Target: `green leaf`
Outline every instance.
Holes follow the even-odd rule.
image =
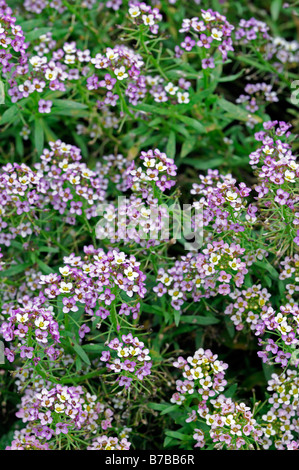
[[[91,344],[86,344],[81,347],[88,353],[101,353],[105,348],[105,347],[104,343],[89,343]]]
[[[19,17],[17,20],[17,24],[20,24],[21,27],[24,32],[31,31],[35,28],[39,26],[43,23],[43,20],[39,19],[35,19],[24,21],[22,17]],[[48,29],[49,31],[49,28]]]
[[[176,150],[176,135],[174,131],[171,131],[168,138],[168,141],[166,149],[166,153],[168,157],[173,159],[175,158]]]
[[[245,110],[240,106],[234,104],[230,102],[223,98],[218,99],[218,105],[225,111],[229,114],[228,115],[237,120],[246,121],[248,121],[250,115],[251,116],[253,115],[252,114]],[[254,114],[254,118],[256,118],[260,123],[262,120],[259,116],[255,115]]]
[[[58,99],[54,99],[52,102],[54,103],[52,104],[58,108],[73,110],[86,109],[88,108],[87,105],[71,100]]]
[[[275,371],[274,366],[266,363],[262,362],[262,366],[264,374],[266,381],[269,381],[271,379],[272,375]]]
[[[183,440],[188,440],[192,439],[192,436],[188,434],[184,434],[177,431],[166,430],[165,433],[167,436],[172,437],[176,439]]]
[[[142,306],[142,311],[147,313],[154,314],[161,316],[163,316],[162,307],[158,307],[154,305],[150,305],[144,304]]]
[[[12,105],[14,106],[9,107],[3,114],[0,121],[0,124],[6,124],[14,121],[15,118],[18,113],[19,110],[17,105]]]
[[[37,118],[35,119],[34,138],[34,144],[38,155],[41,155],[44,148],[44,134],[43,123],[42,125],[43,120],[41,118]]]
[[[88,117],[90,113],[87,109],[88,108],[85,104],[70,100],[56,99],[54,99],[53,101],[52,99],[53,107],[51,110],[51,115],[58,115],[78,117]]]
[[[147,404],[149,408],[157,411],[162,411],[168,408],[169,408],[169,404],[167,403],[168,404],[158,403],[151,402]]]
[[[112,304],[111,307],[110,314],[111,322],[113,326],[115,332],[117,332],[117,326],[118,324],[117,319],[117,315],[116,308],[115,304]]]
[[[90,361],[88,356],[82,347],[77,343],[75,343],[73,347],[73,348],[75,351],[86,364],[90,365]]]
[[[189,139],[185,140],[184,141],[181,150],[180,157],[183,158],[190,153],[194,148],[196,144],[196,137],[190,137]]]
[[[232,384],[224,393],[225,397],[230,398],[232,398],[234,395],[237,389],[238,385],[235,383],[236,384]]]
[[[177,310],[175,310],[174,313],[174,317],[175,325],[178,326],[180,322],[181,318],[181,312]]]
[[[60,251],[59,250],[57,247],[41,246],[43,247],[39,247],[38,250],[40,252],[56,253]]]
[[[31,262],[28,263],[16,264],[5,270],[5,269],[2,271],[0,271],[0,277],[8,277],[13,276],[22,272],[29,267],[33,265],[32,264]]]
[[[42,28],[34,29],[34,30],[26,34],[25,33],[25,37],[26,41],[30,42],[49,32],[50,28],[51,27],[44,27]]]
[[[161,413],[161,415],[167,414],[171,412],[172,411],[176,410],[178,407],[178,405],[174,404],[175,405],[171,405],[164,409]]]
[[[168,115],[168,116],[172,114],[168,107],[167,108],[161,107],[145,104],[141,103],[143,104],[139,104],[133,107],[134,110],[139,110],[145,112],[161,115]]]
[[[277,279],[279,278],[279,274],[276,270],[270,263],[261,261],[255,261],[254,264],[255,265],[263,269],[268,271],[272,277],[272,278]]]
[[[2,81],[0,81],[0,104],[5,104],[5,96],[4,85]]]
[[[16,144],[16,150],[19,156],[22,157],[24,156],[24,149],[23,140],[20,134],[16,134],[15,140]]]
[[[181,121],[185,124],[192,127],[200,133],[206,133],[206,129],[200,121],[190,117],[182,115],[176,115],[176,118]]]
[[[220,320],[215,317],[211,316],[198,316],[194,315],[190,316],[184,316],[184,314],[181,318],[181,322],[184,323],[188,323],[202,325],[207,325],[219,323]]]
[[[278,20],[280,12],[282,5],[282,0],[272,0],[270,8],[272,20],[276,22]]]
[[[214,168],[218,167],[223,164],[223,157],[218,157],[208,160],[202,160],[198,159],[186,158],[183,161],[179,161],[178,164],[184,163],[189,165],[195,168],[196,169],[205,170]]]
[[[38,265],[41,269],[44,274],[48,274],[56,272],[52,268],[39,259],[37,259],[37,263]]]
[[[79,356],[77,356],[75,360],[76,370],[76,372],[79,372],[82,368],[82,362]]]

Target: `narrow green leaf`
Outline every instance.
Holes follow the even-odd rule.
[[[88,356],[82,347],[77,343],[75,343],[73,347],[73,348],[75,351],[86,364],[90,365],[90,361]]]
[[[49,32],[50,28],[51,27],[44,27],[42,28],[34,29],[34,30],[30,32],[25,34],[25,37],[26,41],[30,42]]]
[[[39,259],[37,259],[37,263],[38,265],[41,269],[44,274],[48,274],[56,272],[52,268]]]
[[[225,111],[229,114],[228,115],[237,120],[246,121],[248,121],[249,117],[253,115],[247,111],[240,106],[234,104],[230,102],[223,98],[218,99],[218,105]],[[255,115],[254,114],[254,118],[259,122],[263,121],[262,120],[259,116]]]
[[[117,315],[116,308],[115,304],[112,304],[111,307],[110,314],[111,322],[115,332],[117,332]]]
[[[86,109],[88,108],[87,105],[71,100],[59,99],[55,99],[51,102],[53,102],[53,105],[57,107],[57,108],[77,110],[82,109]]]
[[[184,141],[182,146],[181,151],[180,157],[183,158],[189,154],[194,148],[196,144],[196,138],[194,137],[190,137],[190,138]]]
[[[282,5],[282,0],[272,0],[271,3],[270,9],[271,13],[272,20],[276,22],[278,20],[280,12]]]
[[[181,121],[185,124],[192,127],[200,133],[206,133],[206,130],[199,120],[183,115],[176,115],[176,118]]]
[[[190,316],[184,316],[184,314],[181,318],[182,323],[188,323],[202,325],[207,325],[219,323],[220,320],[215,317],[211,316],[198,316],[194,315]]]
[[[166,149],[166,153],[168,157],[173,159],[175,158],[176,150],[176,135],[174,131],[171,131],[168,138],[168,141]]]
[[[15,118],[18,113],[18,106],[16,105],[12,105],[14,106],[10,106],[3,114],[0,121],[0,124],[6,124],[14,121]]]
[[[29,267],[33,265],[32,264],[30,261],[30,263],[26,263],[18,264],[14,265],[7,269],[2,271],[0,271],[0,277],[8,277],[13,276],[22,272]]]
[[[34,144],[38,155],[41,155],[44,148],[44,131],[41,118],[37,118],[35,119],[34,136]]]
[[[0,81],[0,104],[4,104],[5,102],[5,96],[4,85],[2,81]]]

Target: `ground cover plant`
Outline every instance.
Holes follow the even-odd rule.
[[[0,0],[0,364],[0,450],[140,450],[144,449],[299,450],[299,305],[299,165],[295,159],[298,152],[299,56],[299,2],[268,1],[132,0]]]

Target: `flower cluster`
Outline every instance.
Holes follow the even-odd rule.
[[[288,293],[286,297],[287,297],[289,301],[292,301],[292,296],[299,292],[299,255],[294,253],[294,256],[287,256],[284,260],[280,262],[281,267],[283,268],[279,276],[279,280],[287,280],[288,284],[286,284],[286,289]]]
[[[211,57],[216,50],[220,52],[224,62],[227,58],[227,52],[235,50],[232,45],[231,34],[234,27],[227,21],[226,17],[215,11],[209,10],[201,10],[201,17],[195,17],[191,19],[184,19],[180,32],[185,33],[190,32],[192,36],[186,36],[184,40],[181,44],[181,48],[190,53],[196,44],[202,51],[202,68],[214,68],[215,66],[213,57]]]
[[[144,246],[149,246],[159,244],[161,239],[164,240],[163,233],[168,232],[168,224],[169,220],[167,208],[163,205],[163,193],[174,185],[175,181],[172,179],[176,174],[177,168],[173,160],[157,149],[141,152],[140,159],[143,165],[138,167],[134,161],[124,167],[121,177],[118,175],[116,188],[124,193],[129,190],[133,193],[128,197],[120,197],[113,203],[107,203],[104,208],[103,219],[97,224],[96,231],[98,238],[102,239],[107,238],[113,241],[121,241],[128,242],[133,241]]]
[[[24,429],[15,432],[14,440],[8,450],[39,448],[38,442],[42,446],[48,443],[49,449],[59,438],[61,446],[68,446],[68,441],[67,436],[79,431],[82,439],[91,433],[95,434],[102,431],[106,432],[112,427],[113,411],[98,401],[96,395],[92,395],[84,390],[81,386],[68,386],[57,385],[52,388],[31,389],[27,388],[22,398],[19,411],[15,414],[27,425]],[[102,442],[102,449],[106,450],[110,450],[110,438],[105,434],[97,437],[98,442]],[[125,438],[121,440],[118,448],[129,448],[130,444]],[[114,446],[119,442],[115,441]]]
[[[174,309],[181,310],[184,303],[190,298],[193,302],[197,302],[201,299],[210,297],[218,294],[227,295],[237,287],[243,286],[244,278],[248,271],[246,267],[246,263],[242,259],[245,249],[236,244],[228,244],[222,241],[214,241],[205,248],[197,255],[188,254],[175,262],[174,266],[166,271],[162,268],[159,269],[157,280],[159,283],[154,289],[158,296],[162,296],[166,293],[172,297],[171,304]]]
[[[202,205],[203,210],[202,217],[202,223],[204,228],[210,225],[214,232],[221,233],[225,231],[232,231],[235,233],[244,231],[244,225],[251,223],[256,221],[256,215],[257,209],[255,205],[247,203],[247,198],[251,191],[244,183],[237,184],[237,180],[230,174],[225,175],[221,175],[218,170],[208,170],[206,175],[199,175],[200,183],[193,183],[191,191],[191,195],[198,196],[202,196],[199,201],[194,203],[195,208],[198,204]]]
[[[64,257],[64,266],[59,268],[60,275],[55,274],[43,275],[40,282],[45,285],[44,295],[50,299],[61,298],[63,306],[63,313],[75,312],[79,309],[78,305],[84,307],[84,311],[92,317],[98,316],[104,319],[111,313],[105,307],[112,308],[111,303],[114,308],[119,300],[119,293],[126,294],[128,299],[137,296],[143,298],[146,291],[144,281],[146,276],[140,271],[139,264],[134,256],[128,256],[124,253],[115,250],[106,252],[101,248],[97,249],[92,246],[84,247],[85,256],[83,257],[72,254]],[[122,305],[122,301],[121,306],[122,314],[127,305]],[[138,309],[134,302],[134,306]]]
[[[67,224],[74,225],[77,217],[83,214],[85,218],[89,219],[96,216],[96,202],[102,202],[105,196],[108,180],[88,168],[85,163],[80,162],[81,158],[80,149],[60,141],[50,142],[50,151],[45,149],[40,158],[41,162],[36,164],[33,170],[25,164],[7,164],[1,168],[0,177],[1,184],[0,193],[1,203],[0,220],[1,224],[0,243],[9,246],[16,237],[26,238],[33,234],[37,235],[51,225],[51,220],[44,217],[45,212],[53,211],[60,214],[62,221]]]
[[[273,102],[278,102],[278,98],[276,92],[271,89],[273,89],[272,85],[268,85],[263,82],[261,83],[251,84],[247,84],[244,90],[245,94],[242,94],[237,98],[236,103],[242,103],[246,104],[245,109],[252,113],[256,112],[259,108],[262,105],[266,102],[272,103]]]
[[[281,37],[274,37],[271,42],[268,42],[265,47],[266,54],[266,58],[268,61],[273,60],[273,65],[278,72],[283,73],[285,67],[291,68],[296,67],[299,61],[299,42],[295,40],[289,41]]]
[[[8,6],[4,0],[1,0],[0,5],[0,55],[1,73],[5,75],[9,74],[14,68],[17,73],[18,68],[22,68],[27,62],[26,50],[29,45],[26,43],[22,27],[16,24],[16,18],[12,16],[12,10]],[[15,53],[19,54],[16,62]]]
[[[262,145],[255,151],[250,154],[250,164],[256,171],[258,178],[258,184],[254,187],[258,194],[258,202],[262,204],[265,215],[273,214],[272,231],[276,233],[284,231],[286,226],[293,239],[295,244],[299,244],[298,236],[295,236],[298,225],[298,212],[296,208],[299,196],[296,184],[299,174],[299,166],[296,162],[296,158],[293,154],[290,144],[283,142],[281,137],[290,135],[289,129],[291,125],[281,121],[269,121],[262,124],[265,130],[255,134],[256,140],[262,142]]]
[[[230,297],[234,299],[234,303],[229,304],[224,311],[225,315],[229,315],[236,328],[237,331],[246,330],[248,328],[254,332],[256,331],[261,332],[264,326],[262,320],[263,313],[267,312],[268,308],[270,307],[269,300],[271,296],[266,288],[262,288],[261,283],[250,287],[241,291],[237,290],[230,294]]]
[[[227,384],[225,377],[225,371],[229,365],[219,360],[217,355],[208,350],[200,349],[186,359],[180,357],[172,364],[177,368],[181,369],[184,380],[176,380],[177,392],[172,395],[171,402],[179,405],[183,404],[184,408],[190,411],[187,418],[185,416],[185,422],[190,424],[193,433],[193,437],[196,441],[195,447],[203,448],[212,440],[217,449],[244,449],[253,448],[253,444],[260,441],[261,431],[249,407],[242,403],[236,403],[231,399],[222,394]],[[203,421],[207,426],[201,428],[200,421]]]
[[[253,17],[248,20],[241,19],[235,31],[235,39],[237,43],[244,44],[249,44],[254,41],[257,43],[257,38],[259,41],[259,43],[265,42],[270,39],[269,32],[269,26],[264,22],[257,19]]]
[[[259,344],[264,346],[263,351],[259,351],[258,354],[264,362],[281,364],[282,367],[286,367],[293,354],[294,350],[299,344],[299,308],[298,304],[288,304],[284,306],[281,306],[278,312],[271,307],[270,307],[261,315],[263,323],[260,327],[262,331],[270,332],[275,339],[275,342],[272,338],[262,339],[259,340]],[[299,365],[299,357],[295,356],[292,362],[297,368]]]
[[[138,24],[142,24],[148,27],[152,34],[157,34],[159,29],[158,23],[162,20],[162,16],[158,8],[153,8],[149,5],[144,2],[140,2],[135,0],[131,0],[129,3],[129,16]]]
[[[11,348],[5,348],[5,355],[10,362],[13,362],[17,354],[25,361],[32,358],[35,364],[39,362],[40,356],[43,352],[50,358],[56,357],[57,351],[52,345],[60,343],[60,339],[59,326],[54,314],[53,307],[46,304],[43,295],[29,299],[25,297],[20,299],[18,307],[14,309],[14,304],[9,304],[8,309],[1,312],[9,317],[1,323],[0,331],[5,341],[11,343]]]
[[[277,450],[285,450],[298,449],[299,442],[298,431],[299,422],[298,409],[298,402],[299,394],[298,389],[299,385],[298,372],[289,368],[287,371],[280,374],[273,374],[268,383],[267,391],[272,392],[271,397],[267,400],[270,407],[269,411],[263,415],[261,424],[263,432],[262,445],[263,449],[268,449],[274,445]]]
[[[116,375],[115,381],[119,386],[123,386],[126,390],[132,386],[136,386],[135,381],[142,381],[147,376],[151,374],[151,369],[152,365],[151,358],[149,354],[149,350],[145,347],[144,343],[130,333],[127,335],[122,335],[122,342],[115,338],[108,343],[109,351],[104,350],[102,353],[101,360],[106,363],[107,369],[111,372]]]

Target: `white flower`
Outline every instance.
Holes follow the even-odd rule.
[[[221,257],[222,256],[218,255],[212,253],[210,256],[210,260],[209,260],[213,265],[217,265],[219,260]]]
[[[219,41],[221,41],[221,39],[223,35],[223,33],[219,30],[215,29],[217,28],[212,28],[211,37],[212,35],[213,39],[215,39]]]
[[[238,195],[238,194],[231,191],[227,191],[226,195],[226,199],[230,201],[235,201],[237,199]]]
[[[122,80],[128,77],[128,74],[127,74],[124,66],[119,67],[121,68],[116,68],[114,71],[115,74],[118,80]]]
[[[45,319],[42,316],[38,317],[35,321],[35,325],[42,330],[46,330],[48,325],[49,325],[49,321],[43,320]]]
[[[228,262],[230,263],[228,263],[230,267],[234,270],[238,270],[238,269],[240,265],[235,258],[231,261]]]
[[[50,81],[54,81],[57,77],[58,73],[57,70],[47,69],[45,73],[45,78]]]
[[[159,171],[165,171],[167,168],[167,166],[162,163],[164,162],[160,162],[156,164],[156,169]]]
[[[210,12],[205,12],[201,14],[203,15],[202,16],[205,21],[211,21],[215,19],[215,16],[212,16]]]
[[[149,26],[153,26],[155,23],[154,19],[154,15],[150,14],[148,15],[142,15],[142,19],[145,25]]]
[[[60,285],[60,291],[63,293],[67,293],[71,291],[72,287],[72,283],[67,283],[63,281],[62,281]]]
[[[141,12],[140,11],[139,7],[135,6],[137,7],[133,7],[129,8],[129,12],[130,16],[134,18],[140,15]]]
[[[295,173],[293,171],[287,170],[285,172],[285,180],[291,182],[295,182]]]
[[[76,59],[75,55],[71,54],[66,54],[64,58],[64,63],[67,64],[74,64],[75,62],[75,57]]]
[[[58,403],[60,404],[55,404],[54,408],[57,413],[63,413],[64,409],[65,409],[65,405],[62,403]]]
[[[270,155],[274,152],[274,148],[270,148],[268,145],[266,145],[263,150],[264,153],[268,155]]]
[[[144,160],[143,165],[147,167],[147,168],[151,168],[155,166],[156,160],[151,158],[145,157]]]
[[[169,290],[168,294],[174,298],[179,298],[183,297],[183,293],[182,292],[177,289],[179,288],[176,288]]]
[[[189,101],[189,93],[187,92],[178,92],[177,95],[178,99],[178,103],[183,103],[185,104],[189,103],[190,99]]]
[[[112,49],[111,48],[107,48],[106,55],[106,56],[109,60],[113,60],[117,59],[119,54]]]
[[[34,70],[39,70],[41,66],[42,65],[47,62],[47,58],[45,57],[34,56],[30,58],[29,61],[33,67]]]
[[[114,259],[117,264],[121,264],[125,261],[126,257],[126,254],[123,252],[118,252],[115,250],[113,250]]]
[[[130,267],[128,267],[128,268],[124,270],[125,275],[130,279],[134,279],[138,277],[140,275],[137,272],[133,271],[134,270]]]
[[[68,266],[64,266],[66,267],[60,267],[59,270],[62,276],[68,276],[70,274],[70,270]]]
[[[28,320],[28,313],[20,314],[18,313],[16,316],[18,322],[22,323],[26,323]]]
[[[171,95],[175,95],[178,89],[179,88],[175,86],[171,83],[168,83],[166,87],[165,86],[165,91],[169,93]]]

